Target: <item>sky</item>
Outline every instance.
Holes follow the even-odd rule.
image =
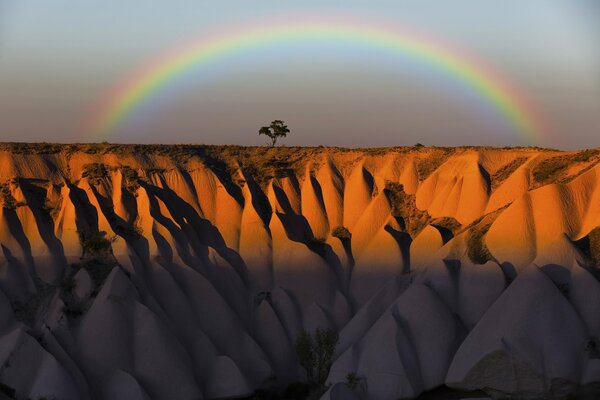
[[[277,0],[165,1],[105,0],[0,0],[0,141],[159,143],[186,143],[264,145],[267,138],[258,136],[258,129],[276,118],[284,120],[292,132],[281,143],[285,145],[368,147],[412,145],[418,143],[438,146],[479,145],[515,146],[528,145],[567,149],[600,147],[600,2],[593,0],[456,0],[443,2],[436,0],[323,0],[285,1]],[[414,31],[431,43],[448,45],[459,58],[468,53],[468,60],[478,60],[509,84],[528,106],[519,111],[539,122],[535,135],[526,135],[480,92],[439,65],[358,41],[323,39],[271,41],[229,52],[184,70],[151,92],[109,130],[99,130],[96,117],[115,89],[186,43],[211,44],[235,34],[242,38],[261,28],[309,25],[313,24],[359,26],[401,38]]]

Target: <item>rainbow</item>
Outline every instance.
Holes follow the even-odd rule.
[[[214,37],[203,36],[159,57],[115,86],[91,112],[84,129],[96,138],[105,137],[115,133],[128,118],[147,101],[176,78],[221,57],[245,50],[282,43],[294,43],[300,41],[323,40],[367,46],[418,60],[444,73],[448,77],[475,91],[481,100],[493,108],[530,144],[537,142],[541,133],[541,121],[525,96],[490,68],[446,44],[414,33],[363,26],[346,23],[303,23],[283,26],[274,26],[257,29],[245,29],[238,33]]]

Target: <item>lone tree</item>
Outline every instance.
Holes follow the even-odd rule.
[[[271,122],[270,126],[265,126],[259,129],[259,135],[265,135],[269,137],[272,141],[271,146],[274,147],[279,137],[286,137],[290,131],[284,121],[280,120],[275,120]]]

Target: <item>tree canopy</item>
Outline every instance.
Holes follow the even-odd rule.
[[[286,137],[290,131],[284,121],[280,120],[275,120],[271,122],[270,126],[265,126],[261,127],[259,131],[259,135],[265,135],[269,137],[271,141],[271,146],[275,146],[278,138],[282,137]]]

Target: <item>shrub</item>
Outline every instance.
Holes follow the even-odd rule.
[[[96,254],[108,252],[111,248],[112,243],[114,243],[117,239],[117,237],[106,238],[105,236],[99,232],[94,233],[88,236],[82,232],[79,232],[80,243],[82,247],[84,254],[87,253]]]
[[[83,170],[82,177],[87,178],[91,185],[97,185],[101,183],[102,179],[105,179],[108,175],[108,170],[106,165],[98,163],[93,163],[84,165]]]
[[[453,217],[443,217],[441,218],[435,219],[431,224],[436,226],[439,227],[444,228],[451,232],[453,235],[457,233],[463,225]]]
[[[595,337],[591,337],[588,341],[585,348],[585,351],[588,352],[588,357],[592,359],[600,359],[600,339],[599,339]]]
[[[419,210],[416,206],[416,199],[415,195],[410,195],[405,192],[403,185],[397,182],[386,181],[384,192],[392,209],[391,213],[393,217],[401,218],[404,225],[404,229],[413,237],[414,237],[431,222],[431,218],[426,211]]]
[[[3,184],[1,185],[0,186],[0,196],[1,196],[4,208],[10,209],[14,209],[21,205],[20,203],[17,203],[16,199],[13,197],[9,184]]]
[[[78,317],[84,313],[85,309],[85,304],[79,301],[74,294],[74,291],[76,287],[74,276],[74,271],[73,271],[68,275],[60,282],[59,287],[60,288],[59,295],[63,303],[63,311],[65,315],[69,317],[74,318]]]
[[[395,182],[387,181],[385,184],[385,193],[392,209],[392,215],[398,217],[403,217],[403,207],[407,202],[407,196],[405,192],[402,184]]]
[[[351,232],[345,227],[341,226],[337,226],[339,227],[334,228],[331,234],[334,237],[338,237],[336,238],[350,240],[352,236]]]
[[[139,177],[137,171],[132,168],[128,166],[121,166],[120,170],[123,177],[123,185],[129,192],[134,193],[139,189],[140,185],[139,181]]]
[[[318,329],[312,335],[305,331],[301,332],[295,342],[295,349],[300,365],[306,370],[308,384],[317,389],[325,387],[325,383],[333,360],[333,355],[338,339],[338,335],[336,331],[331,329]]]
[[[16,398],[16,390],[13,388],[5,384],[0,382],[0,392],[12,399]]]
[[[352,390],[356,390],[358,387],[358,385],[362,382],[362,378],[358,376],[355,372],[351,372],[346,375],[346,383],[348,387]]]
[[[47,309],[54,295],[54,287],[39,280],[35,282],[36,286],[36,292],[28,297],[26,300],[12,303],[13,310],[16,318],[18,320],[32,326],[34,325],[41,309]]]
[[[305,233],[304,238],[305,242],[310,246],[311,245],[318,246],[322,245],[326,243],[327,238],[325,237],[314,236],[309,233]]]
[[[141,227],[135,223],[131,224],[132,225],[126,224],[121,223],[114,226],[115,232],[126,239],[137,238],[143,235],[143,231]]]

